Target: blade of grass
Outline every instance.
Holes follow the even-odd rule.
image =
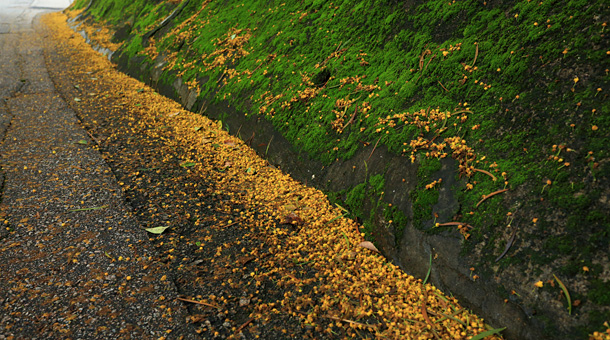
[[[336,203],[334,204],[340,209],[346,213],[349,213],[349,211],[343,207]]]
[[[439,315],[443,316],[443,318],[436,320],[435,323],[441,322],[447,319],[450,319],[455,321],[461,324],[465,327],[468,327],[468,325],[463,321],[455,317],[455,315],[459,314],[465,310],[462,310],[464,309],[460,310],[451,315],[443,314],[445,313],[438,312]]]
[[[268,153],[269,148],[274,136],[272,136],[268,144],[267,145],[265,153],[266,156]]]
[[[501,335],[499,333],[506,329],[506,327],[503,328],[499,328],[486,331],[481,333],[477,335],[472,337],[470,340],[482,340],[488,336],[495,334]]]
[[[340,218],[344,217],[349,213],[345,213],[343,214],[338,216],[332,219],[325,223],[325,224],[329,224]]]
[[[566,286],[563,283],[554,273],[553,276],[560,286],[563,292],[567,299],[568,305],[568,311],[571,316],[572,306],[571,298]]]
[[[429,277],[431,272],[432,256],[430,253],[429,262],[429,268],[426,276],[423,282],[424,286],[425,285]]]
[[[346,232],[341,231],[341,232],[347,243],[349,248],[351,248],[351,243],[348,238],[346,234],[344,233]]]

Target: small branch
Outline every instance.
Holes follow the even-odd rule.
[[[434,328],[434,324],[429,317],[427,311],[426,307],[428,296],[428,295],[427,291],[423,285],[422,284],[422,288],[424,296],[424,301],[422,301],[421,309],[422,315],[426,322],[430,325],[430,329],[435,337],[435,338],[440,340],[439,336]]]
[[[424,60],[425,56],[426,55],[428,54],[426,48],[428,44],[427,43],[424,47],[424,52],[420,55],[419,66],[420,71],[422,71],[423,67]]]
[[[345,125],[342,129],[344,130],[344,129],[352,123],[355,119],[356,115],[358,111],[358,106],[356,106],[355,110],[350,119]]]
[[[379,326],[377,325],[366,324],[350,320],[340,318],[328,315],[321,315],[320,317],[326,318],[347,323],[364,327],[376,328]],[[295,311],[303,315],[308,315],[307,313],[300,311]]]
[[[515,239],[517,229],[516,227],[513,231],[511,236],[504,250],[495,260],[496,263],[504,257],[511,247]]]
[[[450,92],[447,88],[443,86],[443,85],[439,80],[438,82],[443,89],[448,92]]]
[[[367,164],[368,162],[369,161],[377,146],[381,138],[380,136],[379,138],[375,145],[374,146],[373,151],[372,149],[371,153],[367,159]]]
[[[244,328],[253,321],[254,321],[254,318],[251,318],[238,328],[234,333],[237,334]]]
[[[508,189],[504,189],[500,190],[493,192],[488,195],[484,195],[482,199],[477,203],[476,207],[478,208],[479,205],[486,200],[491,197],[500,193],[502,193],[508,191]]]
[[[479,169],[474,168],[474,171],[480,172],[485,174],[491,177],[493,181],[496,181],[497,179],[494,175],[489,172],[485,170]]]
[[[228,227],[232,226],[241,222],[241,220],[237,220],[237,221],[231,223],[224,226],[222,227]]]
[[[372,325],[361,323],[354,321],[340,318],[332,316],[327,315],[323,315],[320,317],[322,317],[338,321],[345,322],[350,324],[357,325],[364,327],[370,327],[375,328],[378,326],[376,325]]]
[[[199,301],[198,301],[187,299],[182,298],[178,297],[177,299],[183,301],[198,304],[207,306],[212,307],[217,309],[221,309],[221,307],[211,304]]]
[[[427,70],[428,67],[430,63],[436,56],[436,54],[435,54],[428,60],[428,64],[427,62],[426,66],[422,72],[423,74],[423,71]]]
[[[438,226],[451,226],[455,225],[459,226],[463,226],[467,227],[471,229],[474,229],[474,227],[466,223],[462,222],[447,222],[445,223],[439,223]]]
[[[471,67],[474,67],[475,63],[476,63],[479,51],[479,46],[477,42],[476,47],[476,48],[474,60]]]
[[[96,138],[87,130],[85,130],[85,131],[96,144],[100,145],[101,143],[101,141]]]

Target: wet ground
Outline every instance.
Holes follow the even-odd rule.
[[[0,160],[2,168],[2,189],[0,211],[3,226],[0,235],[0,339],[99,338],[160,338],[171,333],[176,336],[193,337],[186,324],[173,319],[184,320],[187,314],[183,304],[175,299],[177,292],[172,280],[167,278],[164,268],[151,259],[155,252],[150,245],[145,231],[141,230],[115,178],[76,116],[56,90],[43,56],[43,42],[48,36],[44,28],[36,25],[39,14],[67,6],[66,2],[5,2],[1,4],[0,65]]]

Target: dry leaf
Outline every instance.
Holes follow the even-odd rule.
[[[360,243],[359,246],[365,248],[379,253],[379,251],[374,245],[374,244],[368,241],[364,241]]]
[[[304,224],[304,222],[299,216],[292,212],[285,216],[281,224],[286,224],[299,225],[299,226]]]
[[[238,259],[237,258],[237,262],[242,266],[257,258],[254,256],[244,256]]]

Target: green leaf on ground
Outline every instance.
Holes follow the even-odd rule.
[[[194,162],[184,162],[186,163],[182,163],[181,166],[186,168],[188,167],[192,167],[196,165],[196,163]]]
[[[79,102],[82,100],[80,98],[76,97],[74,99],[75,102]]]
[[[162,227],[146,228],[145,230],[148,232],[155,234],[160,234],[164,232],[165,230],[169,228],[169,226],[165,226],[167,227]]]
[[[87,141],[83,139],[84,140],[80,140],[76,142],[74,143],[76,144],[87,145],[88,143]]]
[[[501,334],[499,333],[506,329],[506,327],[502,328],[501,328],[489,330],[481,333],[471,338],[471,340],[481,340],[487,337],[488,336],[495,334],[499,334],[497,335]]]

